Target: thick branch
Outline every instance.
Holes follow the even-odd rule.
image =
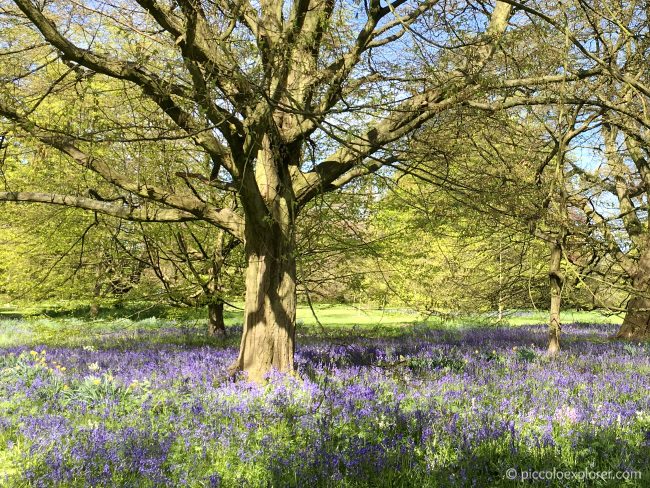
[[[142,222],[178,222],[198,220],[200,219],[191,213],[176,209],[167,209],[140,207],[134,207],[126,205],[106,202],[84,197],[48,193],[26,192],[0,192],[0,201],[11,202],[29,202],[56,205],[77,208],[96,212],[126,220]]]
[[[212,30],[205,18],[199,14],[192,2],[182,2],[187,17],[194,14],[196,23],[194,28],[196,32],[192,39],[187,39],[187,27],[169,10],[163,7],[155,0],[136,0],[139,5],[149,12],[159,25],[172,36],[182,51],[185,58],[196,62],[204,66],[211,73],[211,77],[227,98],[234,102],[239,102],[244,99],[251,97],[252,92],[243,79],[237,80],[233,75],[232,67],[235,60],[226,58],[219,50],[219,41],[223,40],[221,36],[217,36]]]
[[[466,78],[444,89],[433,88],[411,98],[392,111],[390,116],[369,127],[362,136],[354,138],[318,165],[312,172],[296,175],[294,179],[294,190],[298,200],[304,203],[329,187],[334,181],[371,156],[380,149],[419,128],[438,113],[452,106],[468,100],[480,89],[479,85]],[[496,46],[506,29],[512,8],[501,2],[497,2],[485,34],[485,44],[475,65],[483,66],[494,53]],[[370,19],[363,28],[369,32],[359,34],[356,47],[363,49],[366,44],[365,35],[369,38],[381,14],[378,13],[373,24]],[[311,122],[318,124],[318,119]]]
[[[220,143],[218,139],[208,132],[205,126],[197,122],[191,114],[183,109],[173,100],[172,95],[179,95],[185,98],[190,98],[186,89],[170,83],[147,71],[137,63],[112,60],[78,47],[63,36],[49,19],[28,0],[14,0],[20,9],[38,29],[46,40],[61,52],[64,59],[74,62],[91,70],[113,78],[129,81],[142,88],[145,94],[159,106],[179,127],[185,131],[204,149],[215,159],[223,160],[224,166],[234,175],[238,174],[228,156],[230,152]],[[230,123],[224,118],[222,122],[226,134],[229,135]]]
[[[243,238],[243,218],[229,209],[220,209],[204,202],[193,196],[187,195],[178,195],[171,193],[167,190],[149,184],[134,182],[132,178],[118,172],[113,165],[88,154],[64,137],[55,137],[46,131],[41,129],[0,100],[0,115],[14,121],[29,134],[41,142],[60,151],[74,160],[77,164],[98,174],[109,183],[144,199],[154,201],[189,213],[203,220],[226,230],[238,238]]]

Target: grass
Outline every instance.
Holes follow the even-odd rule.
[[[561,316],[562,323],[602,324],[615,324],[620,325],[623,320],[622,314],[615,314],[604,311],[587,311],[563,310]],[[545,324],[548,322],[548,311],[538,310],[536,311],[509,311],[506,315],[506,320],[509,325],[518,326],[518,325]]]
[[[186,333],[183,339],[197,345],[201,343],[225,344],[204,337],[205,309],[177,308],[144,302],[105,302],[97,318],[89,318],[89,307],[87,302],[46,302],[35,305],[16,306],[0,308],[0,347],[23,344],[70,345],[83,345],[104,337],[120,335],[137,338],[143,334],[156,334],[161,325],[157,319],[173,324],[182,324],[181,328]],[[543,325],[547,323],[547,314],[542,311],[511,310],[505,313],[502,322],[497,323],[494,315],[452,316],[430,315],[406,309],[392,308],[383,309],[339,304],[314,304],[313,309],[304,303],[297,307],[297,329],[299,337],[307,338],[326,336],[331,338],[357,334],[366,337],[398,337],[410,333],[410,329],[416,326],[452,330],[470,325],[483,327],[502,326]],[[622,320],[620,316],[591,311],[566,310],[562,312],[562,323],[603,324],[620,324]],[[235,302],[225,310],[225,324],[237,334],[236,329],[241,326],[243,319],[243,303]],[[234,343],[232,338],[225,343]]]

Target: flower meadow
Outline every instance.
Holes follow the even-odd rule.
[[[156,334],[132,334],[121,338],[119,330],[94,338],[92,343],[10,345],[0,349],[0,486],[128,486],[132,487],[179,486],[203,487],[368,486],[517,486],[523,482],[506,478],[507,469],[637,472],[636,479],[596,480],[544,480],[542,486],[650,486],[650,345],[607,341],[615,325],[565,325],[564,348],[557,360],[544,357],[545,329],[540,326],[438,329],[416,326],[395,337],[302,337],[295,357],[299,368],[295,377],[271,373],[265,386],[227,378],[227,368],[236,356],[234,341],[224,344],[181,340],[188,332],[174,323],[160,321]],[[29,322],[0,322],[3,331],[29,336]]]

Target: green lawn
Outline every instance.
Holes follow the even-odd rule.
[[[158,335],[161,342],[166,334],[165,329],[174,328],[185,332],[180,335],[174,332],[175,339],[198,344],[204,342],[205,311],[201,309],[183,309],[133,302],[103,308],[97,319],[88,318],[87,305],[76,302],[61,303],[47,303],[26,307],[3,307],[0,311],[0,347],[33,344],[80,346],[98,341],[107,343],[114,336],[120,340],[136,341],[141,338],[156,342]],[[499,325],[493,316],[482,315],[449,317],[431,316],[404,309],[379,309],[337,304],[315,304],[313,310],[307,305],[303,304],[298,307],[297,314],[298,335],[304,339],[311,337],[361,335],[371,337],[396,337],[410,333],[414,326],[424,324],[428,327],[450,329],[471,326],[517,326],[547,323],[547,315],[541,311],[512,311],[506,314],[504,319]],[[621,323],[621,317],[593,312],[564,311],[562,317],[563,323]],[[234,307],[227,307],[225,314],[227,327],[234,327],[242,324],[242,303],[234,303]],[[239,334],[235,333],[225,340],[227,344],[235,345]]]

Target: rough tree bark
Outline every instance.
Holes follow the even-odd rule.
[[[550,356],[554,356],[559,352],[560,348],[561,320],[560,321],[561,303],[561,295],[564,282],[564,276],[561,269],[562,248],[559,242],[555,241],[551,245],[551,252],[549,270],[550,292],[551,298],[549,324],[549,343],[547,353]]]
[[[224,315],[224,302],[220,299],[214,299],[216,300],[208,304],[208,336],[213,337],[224,337],[227,335],[225,326]]]
[[[645,191],[647,199],[650,180],[646,158],[639,151],[638,144],[625,134],[623,147],[619,143],[621,132],[618,126],[612,122],[610,113],[604,115],[604,122],[601,129],[605,146],[605,154],[614,177],[615,186],[614,190],[619,204],[621,220],[628,235],[631,245],[638,250],[639,259],[628,271],[634,293],[628,303],[624,321],[615,338],[631,340],[642,340],[650,338],[650,277],[650,237],[647,230],[647,224],[643,222],[637,212],[642,209],[635,204],[635,190],[630,183],[633,179],[633,175],[624,158],[623,148],[627,149],[627,153],[638,171],[641,178],[641,186]]]
[[[273,223],[267,227],[267,232],[254,232],[252,225],[247,227],[252,230],[247,233],[246,251],[248,264],[246,274],[246,290],[243,334],[238,358],[231,367],[231,372],[244,371],[248,373],[248,379],[257,382],[263,381],[264,375],[272,369],[284,372],[292,372],[294,368],[296,297],[296,264],[293,234],[290,226],[283,226]]]
[[[648,294],[650,291],[650,248],[646,248],[642,250],[632,281],[634,289],[638,294],[629,300],[624,321],[615,337],[616,339],[637,340],[650,340],[650,295]]]
[[[256,198],[251,198],[253,204],[244,205],[245,221],[245,251],[247,260],[244,323],[239,355],[231,367],[231,372],[245,371],[251,381],[262,382],[266,374],[273,369],[282,372],[294,372],[296,297],[296,272],[295,219],[298,208],[291,178],[288,168],[299,164],[300,151],[293,150],[282,143],[275,134],[264,136],[258,154],[255,175]]]

